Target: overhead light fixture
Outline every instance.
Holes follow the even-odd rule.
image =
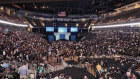
[[[66,22],[65,24],[66,28],[68,26]]]
[[[34,18],[36,17],[35,15]]]
[[[23,22],[27,24],[29,22]]]
[[[84,26],[85,28],[87,26],[87,22]]]
[[[43,23],[41,23],[44,28],[45,24],[42,22]]]
[[[80,25],[77,23],[76,26],[77,27]]]
[[[1,7],[0,9],[3,10],[5,8]]]
[[[35,25],[36,27],[36,24],[33,20],[32,22],[34,26]]]
[[[28,27],[28,31],[31,31],[31,29],[32,28]]]
[[[37,9],[37,6],[34,6],[35,9]]]
[[[42,8],[45,9],[46,8],[43,4]]]

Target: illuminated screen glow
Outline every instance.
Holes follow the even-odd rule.
[[[58,27],[58,32],[62,33],[66,33],[67,31],[67,27]]]
[[[54,27],[46,27],[46,32],[54,32]]]
[[[71,27],[70,30],[72,32],[78,32],[78,28],[76,27]]]

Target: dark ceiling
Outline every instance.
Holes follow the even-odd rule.
[[[46,13],[56,14],[57,13],[60,11],[66,11],[68,15],[69,14],[99,14],[103,13],[110,12],[114,11],[114,9],[131,3],[133,2],[140,1],[138,0],[41,0],[43,1],[39,0],[30,0],[26,1],[22,0],[17,0],[17,2],[13,2],[11,1],[16,1],[14,0],[10,0],[11,2],[8,1],[8,0],[4,0],[4,2],[1,2],[0,5],[12,8],[16,8],[16,9],[32,11]]]

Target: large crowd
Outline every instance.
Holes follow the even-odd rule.
[[[66,57],[70,57],[75,58],[73,57],[78,56],[79,63],[80,62],[84,64],[87,62],[90,62],[90,65],[94,61],[92,61],[88,59],[92,56],[109,55],[116,55],[116,54],[129,56],[136,57],[140,56],[140,33],[138,32],[124,33],[118,30],[110,30],[105,32],[101,32],[97,33],[97,35],[95,39],[91,39],[82,41],[75,42],[67,41],[54,41],[50,43],[48,42],[43,38],[42,38],[41,34],[37,34],[30,32],[26,31],[26,29],[10,27],[4,27],[0,26],[0,53],[1,71],[0,75],[1,79],[4,78],[2,77],[8,78],[7,74],[9,74],[13,73],[18,75],[19,67],[15,65],[7,65],[9,64],[3,60],[5,60],[19,62],[27,62],[33,64],[43,63],[42,64],[42,66],[44,66],[50,63],[47,59],[53,57],[54,62],[61,64],[63,58]],[[133,64],[137,65],[137,63],[133,62],[131,62],[129,67],[123,71],[122,71],[121,75],[123,76],[125,73],[132,65]],[[127,60],[124,59],[121,61],[121,59],[120,59],[116,61],[116,62],[120,61],[121,63],[120,64],[125,64],[125,66],[130,63],[123,63],[122,62],[124,62]],[[133,73],[131,73],[131,76],[134,75],[138,78],[140,77],[138,76],[136,76],[134,71],[136,70],[134,69],[133,68]],[[116,73],[114,69],[112,72],[108,72],[111,73]],[[117,66],[114,68],[120,67],[122,66]],[[62,78],[58,78],[61,79],[65,79],[64,77]],[[100,71],[102,70],[100,69],[96,69]],[[98,72],[96,73],[100,75],[100,73]],[[96,64],[99,63],[101,62],[96,62]],[[5,72],[1,72],[4,71],[5,69]],[[126,62],[129,62],[129,59],[128,61]],[[106,68],[106,67],[107,66],[103,67]],[[24,66],[26,65],[25,63]],[[4,66],[4,70],[3,68]]]
[[[103,55],[108,55],[119,54],[133,56],[139,56],[140,54],[140,42],[139,44],[140,40],[139,41],[140,37],[140,33],[138,32],[124,33],[118,30],[109,30],[109,31],[98,33],[96,38],[95,39],[91,39],[77,42],[59,41],[52,42],[51,45],[53,50],[52,51],[56,56],[61,54],[69,56],[70,55],[76,55],[80,56],[81,54],[85,56],[92,56],[96,54],[100,55],[105,54]]]
[[[105,17],[104,19],[99,21],[100,22],[96,23],[100,25],[101,24],[112,24],[125,23],[130,23],[132,20],[140,18],[139,13],[140,13],[139,9],[135,9],[137,10],[132,10],[120,13],[119,13],[115,15]]]
[[[18,62],[23,62],[27,61],[26,62],[34,64],[35,63],[46,63],[47,59],[45,58],[47,55],[47,44],[48,44],[46,40],[42,38],[40,34],[36,34],[25,31],[27,30],[22,28],[0,27],[0,55],[1,53],[0,57],[1,63],[5,64],[4,63],[3,60],[13,61]]]
[[[9,15],[4,13],[0,13],[0,19],[5,20],[11,22],[17,23],[21,23],[23,21],[19,21],[21,20],[17,17],[15,16],[9,16]]]

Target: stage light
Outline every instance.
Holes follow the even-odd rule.
[[[44,28],[45,24],[42,22],[43,23],[41,23]]]
[[[32,16],[35,18],[37,16]]]
[[[77,27],[80,25],[77,23],[76,26]]]
[[[67,27],[67,23],[65,23],[66,28]]]
[[[37,9],[37,6],[34,6],[35,9]]]
[[[3,10],[5,8],[1,7],[0,9]]]
[[[85,28],[87,26],[87,22],[84,26]]]
[[[32,21],[33,25],[37,26],[36,25],[36,23]]]
[[[42,9],[45,9],[47,7],[43,6],[42,5]]]

